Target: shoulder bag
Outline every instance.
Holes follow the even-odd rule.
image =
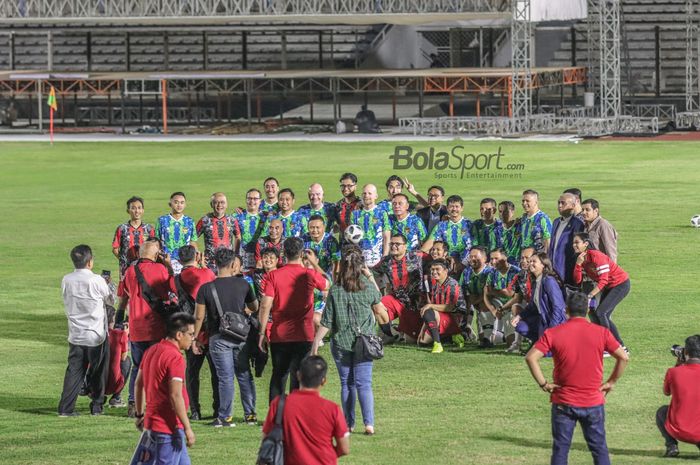
[[[239,312],[223,312],[222,308],[216,288],[215,283],[212,281],[211,286],[212,293],[219,318],[219,333],[223,336],[237,342],[246,342],[250,329],[250,325],[247,316]]]

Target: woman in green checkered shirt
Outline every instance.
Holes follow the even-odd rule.
[[[372,361],[356,360],[353,349],[357,331],[363,334],[372,334],[375,330],[375,320],[373,312],[381,307],[381,295],[370,270],[366,266],[360,249],[356,246],[344,247],[337,281],[330,289],[320,326],[316,334],[312,349],[312,354],[317,354],[320,343],[327,333],[331,332],[331,352],[337,367],[341,384],[341,402],[348,428],[353,431],[355,424],[355,401],[359,399],[364,425],[364,433],[369,435],[374,434],[374,402],[372,390]]]

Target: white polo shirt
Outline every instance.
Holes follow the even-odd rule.
[[[65,276],[62,281],[62,292],[66,314],[68,321],[68,340],[70,344],[94,347],[103,343],[106,337],[107,331],[106,313],[104,306],[104,299],[108,297],[110,293],[108,285],[102,277],[87,269],[76,269],[75,271]]]

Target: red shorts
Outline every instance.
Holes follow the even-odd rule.
[[[398,330],[403,333],[409,335],[410,337],[417,338],[423,323],[422,319],[420,317],[419,312],[409,309],[402,303],[392,295],[387,295],[382,297],[382,304],[386,307],[390,322],[399,317],[399,323]]]
[[[459,325],[462,319],[462,315],[458,313],[450,313],[440,312],[439,315],[440,319],[439,328],[440,335],[447,337],[458,334],[461,332]]]

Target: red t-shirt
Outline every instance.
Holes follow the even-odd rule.
[[[321,397],[317,390],[295,390],[286,397],[283,414],[284,465],[337,465],[337,455],[331,439],[341,439],[349,434],[346,422],[339,406],[333,402]],[[274,426],[275,417],[280,398],[276,397],[271,404],[263,428],[264,434],[269,434]]]
[[[288,264],[283,267],[269,273],[263,295],[274,298],[271,314],[273,322],[270,342],[310,342],[314,339],[313,312],[314,298],[313,289],[324,290],[326,286],[326,278],[321,273],[298,264]]]
[[[135,342],[158,341],[165,336],[165,325],[161,317],[151,310],[147,302],[141,294],[141,290],[135,273],[134,266],[138,266],[142,272],[145,280],[149,285],[157,298],[167,300],[168,291],[176,293],[174,283],[165,266],[147,259],[142,259],[127,269],[124,280],[124,289],[129,298],[129,321],[130,329],[129,334],[130,340]]]
[[[122,354],[128,352],[128,338],[127,333],[119,329],[110,329],[108,334],[109,344],[109,350],[110,360],[108,377],[105,394],[114,394],[121,391],[126,383],[121,371],[121,362]]]
[[[204,284],[216,280],[216,275],[208,268],[199,268],[194,266],[183,268],[180,274],[180,282],[183,289],[192,299],[192,302],[196,302],[196,298],[200,287]],[[208,343],[208,337],[204,324],[198,335],[197,340],[201,343],[205,345]]]
[[[573,271],[573,278],[576,283],[582,283],[584,271],[589,278],[595,282],[600,291],[620,285],[629,279],[629,275],[609,257],[600,251],[594,250],[587,250],[586,257],[582,265],[576,264]]]
[[[664,393],[672,396],[671,402],[665,426],[670,435],[678,440],[689,443],[700,444],[700,364],[687,364],[668,369],[664,383]]]
[[[551,402],[555,404],[561,404],[577,407],[590,407],[605,404],[605,396],[599,389],[602,383],[603,375],[603,351],[614,353],[621,345],[607,328],[590,323],[584,318],[573,318],[560,325],[546,330],[543,335],[534,346],[538,350],[543,353],[552,352],[554,361],[553,383],[560,386],[551,395]]]
[[[145,428],[159,433],[174,434],[177,429],[182,429],[183,426],[170,403],[170,381],[175,380],[182,381],[182,394],[185,401],[185,410],[189,408],[189,400],[184,382],[186,365],[185,360],[177,346],[165,339],[146,351],[140,366],[142,374],[146,399],[146,407],[144,423]]]

